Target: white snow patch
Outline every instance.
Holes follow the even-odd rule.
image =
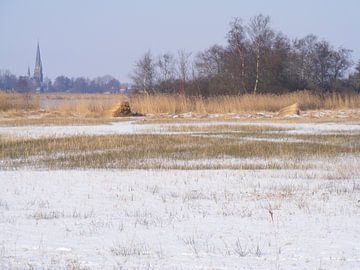
[[[131,122],[127,122],[114,122],[110,124],[96,125],[69,125],[61,126],[63,125],[53,126],[27,126],[5,127],[0,127],[0,135],[15,136],[32,138],[47,137],[62,137],[80,135],[103,135],[126,134],[131,134],[141,132],[148,129],[150,125],[136,125]]]
[[[79,268],[102,269],[112,269],[117,267],[143,269],[247,269],[251,267],[255,269],[360,269],[360,246],[356,244],[360,241],[360,206],[358,202],[360,194],[359,174],[350,179],[326,179],[328,171],[266,170],[262,171],[147,171],[91,170],[66,171],[0,171],[0,269],[47,268],[67,268],[72,265]]]
[[[290,129],[283,131],[277,131],[274,133],[281,134],[329,134],[343,132],[360,132],[360,124],[323,123],[273,123],[265,122],[261,123],[257,122],[216,122],[194,123],[146,124],[137,124],[131,121],[132,122],[115,122],[110,124],[98,125],[82,125],[48,126],[27,126],[5,127],[0,127],[0,135],[34,138],[47,137],[62,137],[80,135],[105,135],[145,133],[160,134],[189,134],[189,132],[166,132],[163,127],[172,126],[217,126],[221,125],[240,126],[252,125],[257,126],[268,126],[278,128]]]

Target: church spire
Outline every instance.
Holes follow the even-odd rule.
[[[41,63],[40,49],[39,44],[39,43],[38,41],[37,46],[36,59],[34,71],[34,78],[37,82],[37,83],[41,85],[43,82],[42,61]]]

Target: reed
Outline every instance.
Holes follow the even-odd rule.
[[[178,95],[157,94],[155,95],[138,95],[131,97],[131,101],[132,109],[144,113],[158,114],[161,113],[175,114],[191,112],[208,114],[215,113],[257,112],[261,111],[276,112],[285,107],[295,103],[299,105],[300,110],[336,109],[356,109],[360,108],[360,95],[354,94],[346,94],[342,95],[337,93],[331,94],[321,94],[323,95],[314,94],[308,91],[297,92],[278,95],[269,94],[255,95],[250,94],[238,96],[219,96],[206,98],[200,97],[189,97]]]
[[[110,117],[115,107],[119,105],[122,101],[130,99],[131,111],[147,114],[178,114],[191,112],[201,114],[212,114],[270,112],[277,112],[283,108],[293,104],[297,103],[300,110],[317,110],[356,109],[360,109],[360,95],[352,93],[342,94],[337,93],[327,94],[315,94],[308,91],[301,91],[279,95],[269,94],[259,94],[257,95],[249,94],[238,96],[217,96],[205,98],[203,97],[189,97],[181,95],[169,94],[141,95],[133,95],[129,97],[119,94],[74,94],[70,93],[34,94],[27,94],[11,93],[0,91],[0,111],[14,111],[12,112],[44,109],[48,112],[55,112],[63,115],[67,115],[71,116],[75,115],[89,117],[98,117],[103,118]]]
[[[26,93],[22,94],[13,92],[6,92],[0,91],[0,111],[6,111],[13,110],[17,111],[20,110],[30,110],[39,109],[40,107],[40,100],[39,95],[30,93]]]

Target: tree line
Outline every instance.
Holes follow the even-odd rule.
[[[29,76],[20,76],[18,77],[7,70],[3,71],[0,70],[0,90],[14,90],[20,92],[28,92],[32,91],[36,89],[40,89],[45,92],[67,92],[86,93],[109,92],[118,92],[121,85],[120,81],[109,75],[99,77],[92,79],[81,77],[74,78],[70,78],[66,76],[57,76],[53,82],[48,78],[45,78],[40,88],[38,82]]]
[[[213,45],[203,51],[196,53],[179,50],[177,54],[165,53],[154,57],[150,51],[146,52],[136,63],[131,78],[133,83],[131,87],[134,91],[150,94],[157,92],[207,96],[220,95],[238,95],[250,93],[282,93],[305,89],[317,91],[346,91],[350,90],[360,92],[360,60],[356,65],[351,57],[351,51],[342,47],[336,48],[325,40],[321,40],[314,35],[308,35],[299,39],[290,40],[287,36],[271,27],[270,17],[260,14],[251,18],[247,23],[240,18],[235,18],[230,22],[225,45]],[[37,89],[49,92],[78,92],[83,93],[106,92],[118,92],[121,84],[117,79],[109,75],[90,79],[82,77],[72,78],[65,76],[59,76],[53,81],[46,77],[41,85],[28,75],[18,77],[8,71],[0,71],[0,89],[27,92]],[[350,69],[355,64],[355,69]]]
[[[352,90],[360,92],[360,60],[353,72],[349,72],[354,63],[351,57],[351,51],[342,47],[336,48],[327,41],[321,40],[314,35],[308,35],[300,39],[291,40],[285,35],[271,27],[270,17],[260,14],[253,17],[246,23],[240,18],[234,18],[230,23],[229,30],[226,35],[226,45],[213,45],[205,50],[195,54],[180,50],[177,55],[167,53],[154,57],[149,50],[136,62],[132,76],[133,86],[137,91],[151,94],[156,92],[206,96],[219,95],[235,95],[251,93],[280,93],[306,89],[320,91],[339,91]]]

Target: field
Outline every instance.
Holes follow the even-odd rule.
[[[360,130],[360,114],[358,96],[329,96],[320,100],[303,91],[298,96],[264,97],[239,97],[232,103],[226,98],[203,100],[203,106],[198,105],[201,99],[192,100],[181,97],[170,103],[167,96],[132,97],[133,110],[148,114],[144,117],[112,118],[109,111],[126,96],[69,96],[34,97],[12,96],[13,100],[26,100],[33,104],[26,109],[4,98],[0,121],[0,254],[0,269],[346,269],[360,269]],[[277,116],[276,111],[296,101],[300,103],[301,115]],[[246,100],[253,103],[253,107],[245,107]]]

